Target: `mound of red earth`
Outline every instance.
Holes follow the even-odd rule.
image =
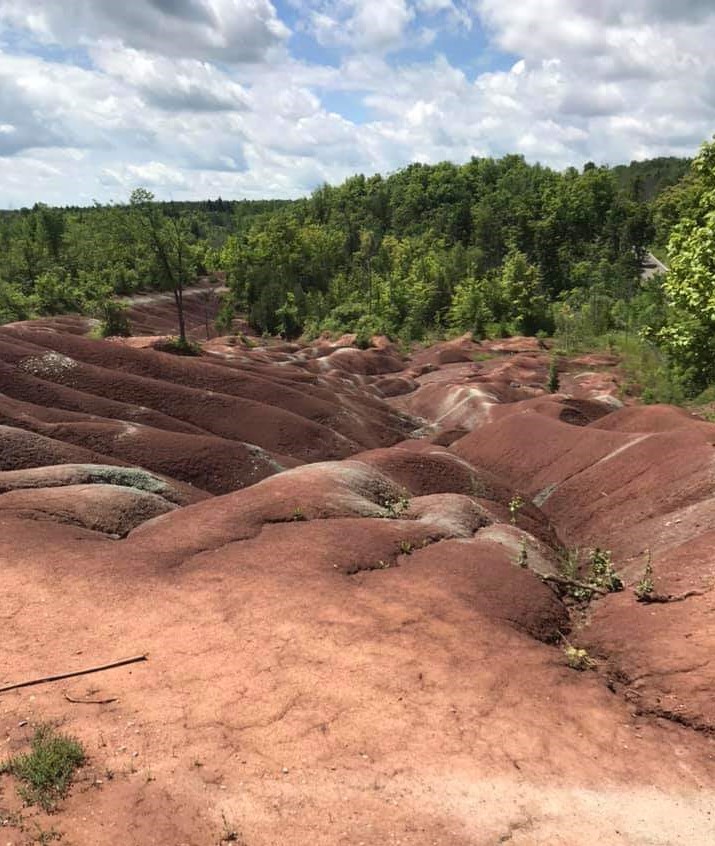
[[[715,843],[713,705],[713,450],[715,427],[674,408],[621,406],[617,360],[559,360],[560,394],[545,393],[551,353],[535,338],[480,344],[465,337],[404,356],[384,338],[365,351],[323,338],[311,345],[249,342],[237,335],[211,340],[199,357],[181,357],[121,342],[93,340],[49,322],[0,327],[0,575],[3,657],[0,686],[146,653],[146,662],[0,694],[0,735],[5,756],[25,750],[35,724],[54,721],[83,741],[89,759],[53,818],[22,806],[12,775],[0,775],[2,838],[17,845],[38,825],[78,844],[315,844],[319,846],[463,844],[698,844]],[[559,583],[561,547],[610,549],[626,589],[576,604]],[[596,669],[579,672],[567,665],[564,643],[589,651]],[[643,578],[649,561],[653,580],[643,602]]]

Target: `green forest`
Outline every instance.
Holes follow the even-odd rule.
[[[697,395],[715,383],[715,144],[706,142],[694,160],[662,158],[612,168],[591,164],[558,172],[512,154],[499,159],[475,157],[465,164],[411,165],[387,176],[353,176],[338,186],[323,185],[305,199],[290,201],[209,201],[198,203],[156,203],[149,191],[136,190],[126,205],[56,208],[42,206],[0,213],[0,323],[69,311],[99,316],[105,335],[130,332],[119,297],[151,289],[173,290],[180,311],[182,290],[199,275],[223,270],[228,285],[219,316],[219,330],[229,332],[233,315],[244,314],[256,331],[291,339],[352,331],[361,345],[380,332],[404,344],[471,332],[477,338],[524,334],[554,337],[565,351],[608,346],[637,359],[646,399],[677,401]],[[649,250],[671,266],[667,275],[642,279],[642,262]]]

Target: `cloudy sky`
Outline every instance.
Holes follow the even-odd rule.
[[[0,0],[0,207],[16,207],[40,201],[59,204],[126,199],[133,186],[145,185],[162,198],[292,197],[306,194],[323,181],[336,182],[355,172],[390,172],[412,161],[466,160],[471,156],[516,152],[559,168],[589,160],[611,164],[658,155],[691,155],[715,130],[715,0],[307,0]]]

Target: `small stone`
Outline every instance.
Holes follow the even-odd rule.
[[[289,773],[289,769],[287,767],[283,767],[282,772],[283,774],[287,774]]]

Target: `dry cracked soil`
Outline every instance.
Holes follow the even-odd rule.
[[[146,662],[0,694],[0,759],[26,749],[35,724],[53,722],[82,741],[89,757],[71,791],[52,816],[23,806],[11,775],[0,776],[0,846],[50,841],[52,831],[74,846],[208,846],[228,841],[251,846],[518,846],[711,846],[715,841],[715,553],[715,427],[680,409],[619,401],[619,361],[606,355],[560,360],[560,392],[545,393],[550,354],[534,338],[477,343],[465,337],[405,355],[383,338],[361,351],[346,338],[303,346],[231,336],[207,340],[199,357],[178,357],[158,350],[156,337],[93,341],[84,320],[68,317],[0,327],[0,686],[145,653]],[[563,550],[609,549],[625,589],[576,603],[563,585],[543,578],[561,574]],[[133,318],[154,335],[164,331],[161,302],[136,303]],[[596,666],[581,673],[568,666],[564,645],[586,650]],[[639,601],[634,592],[649,560],[654,574],[650,602]],[[199,336],[204,313],[198,306],[191,325]]]

